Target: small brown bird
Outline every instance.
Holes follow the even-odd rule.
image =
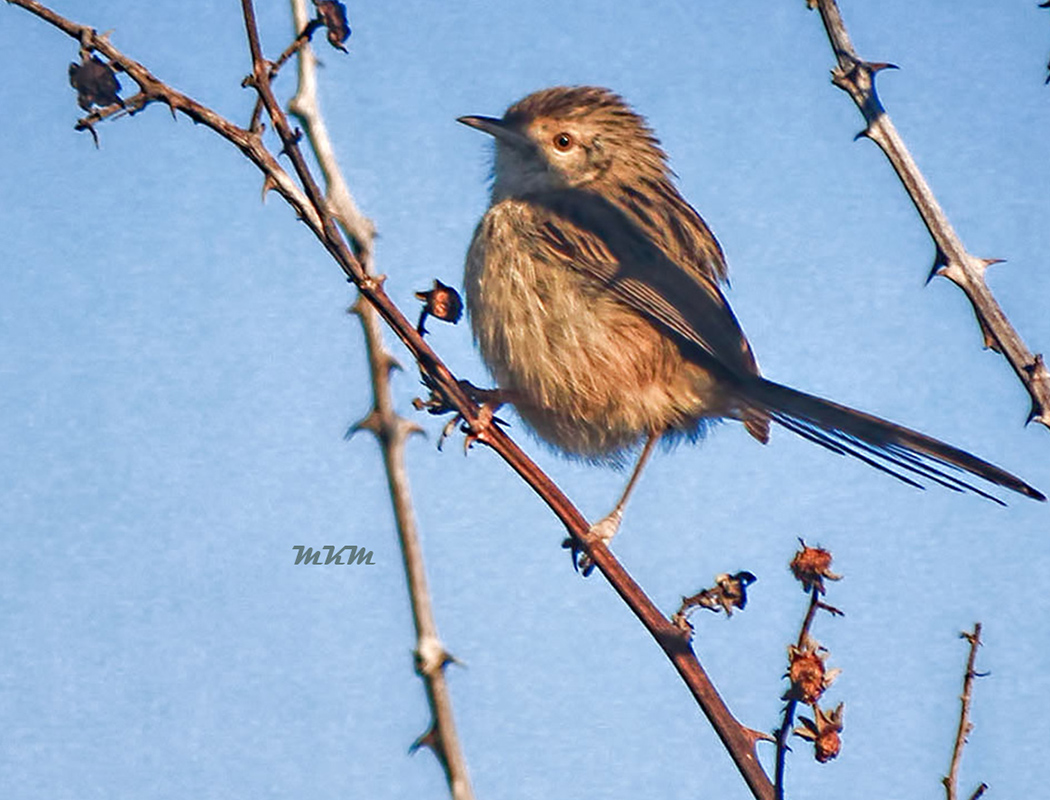
[[[719,286],[728,276],[723,252],[707,225],[675,188],[664,151],[646,121],[609,90],[591,87],[558,87],[535,92],[510,107],[501,119],[468,115],[457,121],[494,136],[496,147],[491,203],[476,230],[465,263],[465,295],[473,329],[482,357],[498,383],[500,399],[513,404],[524,421],[543,439],[566,453],[596,460],[615,460],[645,441],[638,462],[616,507],[591,530],[607,539],[617,531],[626,501],[655,442],[663,436],[697,435],[711,418],[739,419],[754,438],[765,444],[772,421],[837,453],[850,455],[917,487],[923,479],[1002,502],[943,468],[955,467],[1040,501],[1046,497],[1019,478],[962,450],[877,417],[768,381],[760,375],[752,350]]]

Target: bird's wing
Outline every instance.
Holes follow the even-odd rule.
[[[626,305],[676,335],[683,343],[699,349],[706,366],[725,369],[734,374],[757,374],[757,368],[745,336],[717,282],[718,273],[700,264],[687,270],[670,258],[629,215],[612,203],[593,193],[575,190],[542,193],[528,199],[539,210],[538,238],[533,244],[545,252],[541,253],[585,274],[607,287]]]
[[[922,486],[908,474],[960,491],[971,491],[1000,503],[999,499],[946,471],[944,467],[959,469],[1038,500],[1046,500],[1042,493],[1008,472],[962,450],[892,422],[765,380],[759,375],[748,343],[716,280],[718,275],[702,265],[686,270],[667,255],[623,210],[593,193],[565,190],[529,199],[540,208],[537,245],[547,254],[599,281],[629,307],[678,336],[688,356],[730,383],[745,403],[790,430],[834,452],[849,455],[913,485]]]

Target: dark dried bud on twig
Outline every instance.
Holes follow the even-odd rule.
[[[841,746],[841,739],[840,735],[843,729],[843,715],[844,707],[841,702],[836,708],[830,711],[826,711],[814,705],[815,721],[805,717],[798,717],[803,727],[796,728],[794,734],[802,738],[814,742],[816,760],[822,764],[835,758],[839,754]]]
[[[690,627],[687,618],[692,609],[700,607],[716,612],[724,611],[727,616],[732,616],[732,608],[744,609],[747,602],[747,588],[758,579],[755,575],[746,570],[731,574],[721,574],[715,577],[715,586],[703,590],[693,596],[683,597],[681,606],[671,619],[678,627],[685,629]]]
[[[327,39],[332,46],[347,53],[343,44],[351,34],[345,4],[336,0],[323,0],[315,3],[318,11],[318,17],[327,29]]]
[[[104,107],[117,104],[124,108],[124,103],[118,94],[121,87],[111,67],[95,55],[79,64],[74,62],[69,65],[69,83],[78,91],[78,104],[84,111],[90,111],[93,105]]]
[[[783,699],[793,699],[808,705],[815,704],[840,673],[840,669],[827,669],[826,662],[829,652],[808,635],[802,647],[789,646],[789,670],[787,675],[792,685]]]
[[[425,321],[428,316],[432,316],[443,321],[456,324],[462,316],[463,304],[459,293],[453,288],[444,284],[440,280],[435,280],[433,288],[428,291],[416,292],[415,297],[425,303],[416,330],[422,335],[426,334]]]
[[[825,593],[824,579],[833,580],[839,580],[841,576],[831,572],[832,555],[827,549],[807,546],[804,541],[800,539],[802,547],[795,555],[790,565],[792,572],[797,580],[801,582],[805,591],[809,592],[815,587],[821,595]]]

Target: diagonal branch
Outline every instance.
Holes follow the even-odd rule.
[[[245,82],[258,92],[302,188],[298,187],[262,144],[260,133],[239,127],[156,79],[139,63],[127,58],[104,37],[97,36],[91,28],[73,23],[34,0],[6,0],[10,4],[24,8],[80,41],[85,49],[95,49],[129,74],[152,99],[165,102],[175,111],[181,111],[237,146],[267,176],[266,187],[274,189],[288,202],[370,304],[396,334],[426,374],[431,385],[460,413],[465,429],[477,440],[493,449],[542,498],[665,652],[723,743],[755,798],[772,800],[772,786],[756,755],[756,734],[733,717],[693,652],[685,634],[664,616],[598,537],[591,537],[587,521],[566,496],[511,439],[480,410],[454,376],[383,289],[383,277],[368,274],[344,238],[298,146],[300,134],[292,129],[270,86],[270,66],[262,54],[251,0],[241,0],[254,69]]]
[[[425,688],[432,719],[429,729],[416,743],[430,746],[444,769],[453,800],[473,800],[474,796],[465,758],[459,744],[445,669],[453,660],[440,640],[427,585],[425,568],[404,457],[405,441],[420,428],[399,415],[394,408],[389,376],[396,363],[384,345],[380,320],[372,304],[359,302],[353,306],[364,331],[373,391],[373,409],[357,427],[371,430],[381,447],[407,580],[416,633],[415,666]],[[318,101],[316,55],[301,33],[296,39],[298,54],[298,88],[288,108],[301,122],[325,180],[329,208],[348,237],[365,271],[373,275],[372,258],[375,231],[373,223],[359,211],[339,166]],[[309,23],[305,0],[291,0],[295,29],[305,31]]]
[[[1003,354],[1030,395],[1031,407],[1027,422],[1036,421],[1050,429],[1050,372],[1041,354],[1033,355],[1011,324],[985,281],[987,267],[1001,260],[979,258],[968,252],[948,219],[880,101],[875,90],[875,75],[892,64],[863,62],[854,49],[835,0],[807,0],[810,6],[818,9],[838,64],[832,71],[832,82],[850,95],[864,117],[867,127],[860,135],[871,139],[883,150],[904,186],[935,243],[936,257],[929,278],[940,274],[955,283],[969,299],[984,338],[984,346]]]

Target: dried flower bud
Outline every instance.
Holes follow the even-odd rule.
[[[794,734],[802,738],[814,742],[816,760],[821,763],[825,763],[837,757],[841,748],[841,739],[840,735],[843,729],[843,706],[841,702],[835,709],[829,712],[814,705],[816,720],[811,720],[805,717],[798,717],[803,727],[796,728]]]
[[[96,56],[80,63],[70,63],[68,72],[70,83],[78,92],[78,104],[84,111],[90,111],[93,105],[103,107],[118,104],[123,107],[124,103],[118,94],[121,87],[111,67]]]
[[[841,672],[840,668],[828,670],[826,666],[828,651],[808,636],[802,647],[789,646],[789,668],[787,676],[791,682],[791,686],[783,699],[793,699],[808,705],[815,704]]]
[[[747,588],[758,579],[755,575],[745,570],[734,574],[721,574],[715,577],[715,586],[705,589],[690,597],[683,597],[681,607],[675,616],[684,618],[691,608],[702,607],[716,612],[724,610],[727,616],[732,616],[732,608],[744,609],[747,602]]]
[[[747,602],[747,588],[758,579],[755,575],[747,571],[741,571],[733,575],[721,574],[716,577],[716,585],[720,592],[720,601],[727,614],[731,614],[731,608],[735,607],[743,610]]]
[[[327,29],[327,38],[331,46],[346,52],[346,48],[342,44],[351,36],[351,29],[349,25],[345,4],[336,0],[323,0],[315,3],[318,11],[318,17]]]
[[[821,595],[825,593],[824,579],[833,580],[839,580],[841,576],[831,572],[832,555],[827,549],[807,546],[804,541],[800,539],[802,547],[795,555],[790,565],[793,574],[803,585],[804,591],[809,592],[815,587]]]
[[[461,297],[455,289],[444,284],[440,280],[435,280],[433,288],[428,291],[422,291],[415,294],[416,298],[424,302],[424,307],[421,314],[417,329],[422,336],[426,332],[424,323],[427,317],[432,316],[455,325],[461,317],[463,308]]]

